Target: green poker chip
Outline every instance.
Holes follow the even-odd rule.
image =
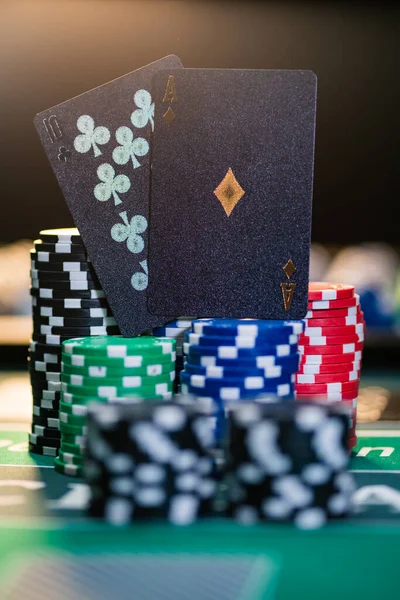
[[[124,394],[111,398],[106,398],[95,396],[82,396],[78,394],[64,393],[62,394],[63,404],[67,404],[71,406],[86,406],[93,402],[102,403],[109,403],[122,401],[123,402],[129,399],[131,403],[135,402],[159,400],[170,400],[172,397],[172,392],[168,392],[167,394],[157,394],[151,393],[147,394],[136,392],[132,394],[128,394],[125,389]]]
[[[59,452],[58,457],[60,461],[66,464],[69,464],[82,466],[84,461],[84,457],[82,456],[76,455],[75,453],[71,453],[65,452],[60,449]]]
[[[67,464],[57,457],[54,460],[54,466],[56,471],[61,474],[76,477],[82,477],[83,473],[83,465],[77,465]]]
[[[77,374],[69,374],[61,373],[61,379],[62,383],[78,387],[98,389],[98,386],[139,387],[150,386],[162,383],[172,383],[175,379],[175,370],[168,373],[152,377],[136,375],[125,375],[122,377],[104,377],[100,379],[91,377],[87,377]],[[65,389],[65,384],[61,387]]]
[[[63,383],[63,396],[65,399],[65,394],[71,394],[91,398],[113,398],[134,395],[140,396],[163,395],[173,392],[173,382],[166,383],[158,383],[151,385],[144,385],[132,387],[124,387],[122,386],[102,384],[90,386],[76,386]]]
[[[59,422],[65,424],[75,426],[82,426],[86,425],[87,421],[87,417],[85,416],[80,416],[59,411]]]
[[[159,375],[168,374],[175,371],[175,362],[166,362],[164,363],[155,363],[140,367],[119,367],[92,365],[82,367],[64,363],[62,366],[62,374],[69,375],[79,375],[83,377],[89,377],[96,381],[101,381],[105,378],[116,378],[126,376],[158,377]]]
[[[131,355],[152,356],[156,356],[166,354],[170,354],[175,351],[176,343],[174,339],[170,338],[163,338],[148,336],[143,336],[131,338],[125,338],[121,336],[108,336],[106,335],[81,338],[72,340],[66,340],[62,345],[62,349],[63,355],[71,355],[75,354],[82,355],[112,357],[123,357]]]
[[[144,368],[151,365],[158,364],[168,364],[175,363],[175,352],[169,352],[164,354],[160,354],[155,356],[139,355],[131,355],[124,357],[114,357],[110,358],[102,356],[81,355],[75,354],[72,355],[64,353],[62,359],[63,367],[69,366],[74,367],[85,367],[87,368],[91,366],[100,367],[124,369],[129,368]]]
[[[59,411],[65,413],[73,415],[81,416],[85,417],[87,415],[87,411],[88,409],[87,404],[76,404],[68,403],[60,401]]]
[[[60,450],[60,451],[77,456],[77,457],[84,458],[86,449],[85,445],[69,443],[64,441],[64,435],[61,441]]]
[[[63,435],[64,433],[68,435],[75,436],[82,436],[82,437],[86,436],[87,432],[87,426],[79,425],[72,425],[60,422],[59,427],[60,430],[62,435],[61,434],[61,439],[63,439]]]

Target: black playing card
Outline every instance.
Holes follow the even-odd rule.
[[[308,290],[316,99],[316,77],[311,71],[182,69],[157,73],[153,80],[153,95],[156,107],[155,126],[152,145],[152,174],[150,211],[148,308],[152,314],[199,314],[203,316],[248,317],[270,319],[302,318],[306,315]]]
[[[113,312],[123,335],[132,336],[165,322],[167,318],[151,316],[147,310],[145,292],[148,281],[147,252],[150,155],[150,134],[154,127],[154,104],[151,95],[152,76],[161,69],[178,69],[183,66],[179,58],[171,55],[43,112],[37,115],[34,122],[49,160]]]

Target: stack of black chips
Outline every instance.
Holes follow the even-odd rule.
[[[124,525],[132,520],[151,519],[163,519],[178,525],[189,524],[208,511],[210,499],[216,495],[216,484],[213,458],[208,451],[213,438],[209,423],[209,413],[194,402],[179,403],[143,401],[136,404],[91,405],[88,414],[87,458],[85,463],[84,472],[91,491],[89,512],[92,516],[105,518],[109,522],[116,525]]]
[[[31,251],[31,263],[33,331],[29,352],[29,367],[33,400],[32,431],[29,435],[29,450],[34,453],[57,457],[60,442],[58,415],[61,386],[61,345],[64,340],[93,335],[120,334],[119,329],[89,260],[77,229],[43,230]]]
[[[349,512],[354,488],[353,479],[347,469],[349,458],[347,446],[347,435],[350,415],[340,407],[307,403],[258,404],[250,403],[237,406],[229,415],[229,439],[227,473],[229,514],[242,523],[248,524],[260,521],[293,521],[299,528],[312,529],[320,527],[330,518],[344,517]]]

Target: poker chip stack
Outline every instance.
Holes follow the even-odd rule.
[[[167,337],[175,339],[176,343],[176,370],[175,391],[179,392],[179,376],[184,366],[184,359],[183,346],[185,333],[191,330],[192,322],[196,319],[193,317],[181,317],[178,319],[170,322],[161,327],[154,328],[150,334],[159,337]]]
[[[356,445],[356,413],[365,325],[363,313],[360,306],[359,297],[355,292],[354,287],[350,285],[323,283],[316,282],[309,285],[309,299],[305,330],[299,341],[299,349],[301,357],[299,371],[296,376],[296,397],[300,400],[310,400],[315,399],[350,405],[352,413],[348,443],[350,449]]]
[[[175,341],[152,337],[123,338],[119,336],[97,336],[67,341],[62,344],[61,369],[61,397],[59,405],[59,426],[61,437],[61,443],[58,455],[55,459],[55,467],[58,472],[73,476],[81,475],[86,441],[88,405],[93,401],[107,403],[118,401],[122,398],[127,402],[134,402],[143,399],[150,401],[171,399],[175,374]]]
[[[31,251],[31,260],[33,331],[29,354],[29,368],[33,399],[32,431],[29,436],[29,450],[35,453],[56,456],[60,443],[60,434],[58,426],[58,414],[61,386],[61,343],[65,340],[82,336],[120,333],[117,325],[87,255],[78,231],[75,229],[43,230]]]
[[[123,525],[133,520],[148,519],[163,519],[178,525],[186,525],[193,522],[202,512],[202,504],[209,501],[216,491],[216,482],[213,475],[213,461],[207,451],[212,440],[207,413],[200,409],[198,403],[182,405],[170,402],[158,403],[141,403],[131,405],[116,404],[105,406],[92,405],[88,411],[88,432],[87,455],[84,471],[91,493],[88,512],[91,516],[100,517],[115,525]]]
[[[346,516],[350,509],[354,483],[348,469],[347,434],[349,414],[343,407],[336,405],[291,402],[285,403],[262,404],[254,403],[239,403],[229,414],[229,443],[227,465],[227,479],[229,499],[228,513],[243,524],[252,524],[260,520],[277,521],[292,520],[299,528],[312,529],[321,527],[327,519]]]
[[[196,319],[192,324],[192,332],[185,334],[184,352],[186,356],[185,368],[181,373],[181,389],[182,393],[210,399],[216,411],[216,439],[220,439],[223,434],[225,410],[233,403],[242,400],[263,396],[265,400],[269,398],[285,400],[293,397],[295,377],[299,362],[298,347],[298,339],[304,327],[303,321],[278,321],[223,319]]]

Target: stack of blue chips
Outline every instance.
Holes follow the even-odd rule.
[[[175,392],[179,392],[179,375],[183,368],[184,364],[183,347],[185,339],[184,337],[187,332],[191,330],[191,326],[196,317],[187,317],[183,316],[178,319],[171,321],[160,327],[154,328],[149,334],[158,337],[168,337],[176,340],[176,363],[175,361],[176,376],[175,380],[176,386]]]
[[[304,321],[276,321],[264,320],[208,318],[193,321],[191,332],[186,333],[183,349],[186,359],[184,368],[180,375],[181,393],[209,398],[215,407],[217,419],[217,438],[221,432],[223,416],[231,404],[239,401],[257,399],[264,401],[288,400],[294,397],[295,375],[299,367],[298,339],[304,328]]]

